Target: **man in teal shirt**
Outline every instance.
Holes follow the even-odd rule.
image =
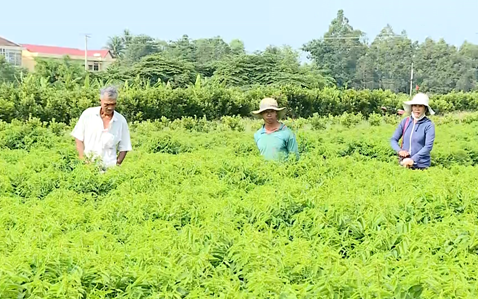
[[[271,98],[266,98],[261,101],[259,110],[252,112],[255,116],[264,120],[264,125],[254,135],[254,139],[261,154],[263,156],[268,160],[286,160],[290,154],[294,154],[297,160],[299,159],[299,154],[297,142],[295,136],[291,130],[282,123],[277,120],[285,114],[285,108],[279,108],[276,100]]]

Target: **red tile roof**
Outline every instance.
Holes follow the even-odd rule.
[[[84,57],[84,50],[72,48],[61,47],[49,46],[37,45],[25,44],[21,45],[30,52],[45,54],[59,55],[80,56]],[[87,50],[87,57],[95,57],[95,54],[100,54],[101,57],[104,58],[109,54],[109,50]]]
[[[21,46],[4,38],[0,37],[0,46],[8,46],[15,47],[19,47]]]

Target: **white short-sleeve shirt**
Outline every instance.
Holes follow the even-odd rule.
[[[130,137],[129,128],[126,119],[119,113],[115,111],[107,129],[104,129],[103,121],[100,115],[100,111],[101,107],[93,107],[85,110],[80,117],[71,134],[74,137],[84,142],[85,147],[84,152],[85,155],[92,155],[96,157],[100,157],[105,167],[115,166],[117,161],[117,153],[123,151],[131,151],[132,147]]]

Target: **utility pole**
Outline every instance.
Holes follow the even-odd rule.
[[[410,85],[410,97],[412,97],[413,83],[413,62],[412,62],[411,66],[411,70]]]
[[[88,38],[91,36],[88,34],[83,35],[85,36],[85,53],[84,51],[85,57],[85,70],[88,71],[87,53],[88,45]]]

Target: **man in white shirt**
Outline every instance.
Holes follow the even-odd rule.
[[[118,93],[117,89],[113,87],[108,87],[101,90],[100,95],[100,100],[101,106],[89,108],[83,112],[71,134],[76,140],[76,147],[80,159],[84,159],[85,156],[90,157],[95,160],[100,158],[103,165],[106,168],[112,167],[116,165],[121,165],[128,151],[132,151],[129,129],[126,119],[119,113],[115,109],[117,101]]]

